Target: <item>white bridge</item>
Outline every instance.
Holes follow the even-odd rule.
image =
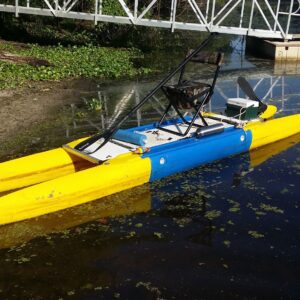
[[[21,14],[26,14],[85,20],[89,20],[97,24],[97,22],[110,22],[146,26],[168,28],[172,31],[177,29],[184,30],[202,31],[253,36],[263,38],[276,38],[284,40],[289,40],[300,38],[300,0],[229,0],[225,1],[211,0],[170,0],[166,1],[158,0],[148,0],[143,1],[135,0],[93,0],[89,1],[77,0],[0,0],[0,11],[14,13],[17,17]],[[112,3],[117,9],[118,13],[112,13],[111,7]]]

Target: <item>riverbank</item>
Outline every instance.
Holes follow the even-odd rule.
[[[33,82],[42,81],[58,81],[64,79],[84,77],[82,78],[106,78],[104,79],[132,77],[150,73],[151,69],[140,66],[140,61],[143,57],[143,53],[139,50],[134,48],[113,48],[99,47],[91,45],[79,46],[42,46],[35,44],[29,44],[17,43],[0,40],[0,89],[13,88],[26,85],[30,87]]]
[[[82,101],[82,97],[89,97],[95,94],[95,88],[96,84],[93,80],[83,79],[66,79],[59,82],[53,81],[36,82],[29,87],[25,86],[14,89],[8,89],[0,90],[0,101],[1,105],[0,118],[5,124],[0,129],[0,139],[1,143],[0,150],[0,157],[6,154],[12,156],[19,152],[28,153],[35,152],[30,148],[38,146],[46,149],[62,144],[55,139],[56,134],[49,136],[48,131],[49,127],[53,130],[57,127],[61,130],[64,114],[60,114],[64,107],[70,107],[75,103]],[[45,146],[48,142],[50,145]]]

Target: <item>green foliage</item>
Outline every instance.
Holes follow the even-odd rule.
[[[101,99],[93,98],[89,99],[84,99],[85,107],[86,105],[87,110],[91,111],[95,111],[98,112],[103,110],[104,109],[103,102],[102,103]]]
[[[19,48],[0,44],[0,48],[10,51],[19,55],[32,57],[48,61],[51,66],[44,66],[36,67],[26,64],[14,64],[0,61],[0,88],[19,86],[31,80],[59,80],[65,78],[75,77],[98,78],[118,78],[128,76],[134,76],[143,72],[143,68],[135,68],[133,60],[142,56],[141,52],[135,49],[125,49],[103,48],[90,45],[86,46],[76,46],[70,47],[56,46],[58,47],[50,46],[44,47],[36,45],[31,45],[25,48]],[[147,68],[145,72],[150,72]]]
[[[125,13],[122,7],[118,1],[112,0],[104,0],[103,3],[103,14],[117,16],[125,16]]]

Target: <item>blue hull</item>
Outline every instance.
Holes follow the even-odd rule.
[[[252,140],[252,136],[251,131],[245,131],[239,128],[229,127],[231,128],[226,128],[224,132],[205,137],[199,138],[195,137],[182,140],[176,142],[153,147],[150,152],[143,154],[143,157],[148,157],[151,161],[151,171],[150,182],[180,172],[185,171],[198,166],[220,159],[245,152],[249,150]]]

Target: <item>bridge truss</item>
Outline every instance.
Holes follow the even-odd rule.
[[[89,20],[95,22],[108,22],[155,27],[168,28],[172,31],[176,29],[185,30],[201,31],[254,36],[264,38],[275,38],[289,40],[300,37],[300,0],[229,0],[225,1],[215,0],[92,0],[88,1],[76,0],[0,0],[0,11],[14,13],[17,17],[21,14],[26,14],[85,20]],[[111,13],[110,6],[118,7],[118,13]],[[87,3],[92,4],[87,7]]]

